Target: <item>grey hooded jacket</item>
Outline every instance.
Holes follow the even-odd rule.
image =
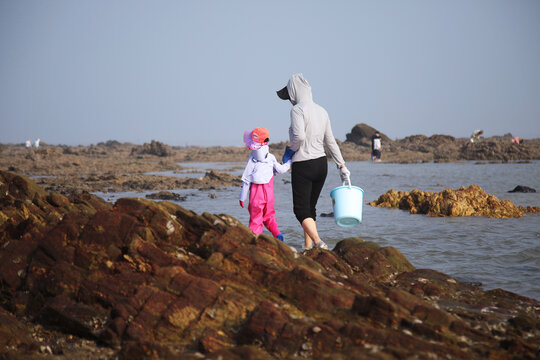
[[[333,135],[329,118],[327,111],[319,105],[313,102],[311,88],[307,80],[303,78],[302,74],[295,74],[290,79],[287,85],[289,96],[293,105],[290,115],[291,121],[289,132],[290,145],[291,149],[295,151],[292,161],[296,162],[320,158],[326,155],[324,148],[326,146],[332,158],[338,167],[344,164],[344,159]]]

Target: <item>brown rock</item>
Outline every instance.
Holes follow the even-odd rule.
[[[346,141],[355,143],[356,144],[364,146],[371,146],[371,138],[377,130],[374,128],[364,123],[361,123],[356,125],[352,128],[350,133],[346,134]],[[380,132],[382,138],[382,142],[384,146],[393,141],[388,137],[388,136]]]
[[[373,242],[365,242],[359,238],[348,238],[338,243],[334,250],[338,254],[352,266],[353,270],[361,272],[379,281],[388,281],[398,274],[403,272],[415,270],[414,268],[404,256],[393,247],[386,247],[382,248],[377,244]]]
[[[0,306],[0,354],[7,354],[9,351],[23,353],[27,351],[38,350],[38,344],[32,338],[30,330],[24,323],[20,321],[12,314]]]
[[[36,358],[44,353],[63,354],[72,358],[128,358],[193,359],[204,357],[213,359],[332,358],[472,358],[536,358],[540,340],[540,318],[538,301],[499,289],[484,291],[432,270],[414,268],[396,249],[353,237],[339,242],[333,251],[314,249],[300,256],[281,242],[269,236],[254,236],[249,229],[228,215],[197,214],[171,202],[155,202],[144,199],[120,199],[113,206],[90,194],[80,193],[66,198],[46,193],[28,179],[0,171],[3,187],[11,190],[0,199],[1,236],[0,241],[0,351],[9,358]],[[35,328],[41,332],[34,338]]]

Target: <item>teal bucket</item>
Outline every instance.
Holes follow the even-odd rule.
[[[334,211],[334,217],[335,221],[339,226],[346,227],[351,227],[359,224],[362,220],[362,209],[364,192],[361,188],[354,186],[343,186],[335,188],[331,191],[330,196],[331,197]]]

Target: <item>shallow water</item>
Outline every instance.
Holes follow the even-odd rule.
[[[393,246],[400,250],[415,267],[435,269],[463,281],[481,283],[484,289],[501,288],[540,300],[540,214],[527,215],[519,219],[494,219],[482,217],[437,218],[410,214],[406,211],[374,207],[363,205],[363,223],[351,228],[343,228],[336,225],[333,218],[319,217],[317,222],[320,235],[330,248],[344,238],[357,236],[369,241],[374,241],[383,246]],[[540,193],[507,193],[519,184],[540,190],[540,161],[518,164],[476,164],[472,162],[456,163],[395,164],[360,162],[347,162],[353,184],[365,190],[364,203],[372,201],[390,189],[409,191],[415,189],[438,192],[446,188],[455,188],[476,184],[500,199],[512,200],[516,205],[526,205],[540,206]],[[199,213],[206,211],[212,213],[227,213],[237,218],[247,225],[249,218],[247,210],[238,205],[239,188],[224,188],[210,191],[188,190],[173,190],[179,194],[187,195],[187,200],[178,204]],[[288,244],[300,249],[303,242],[303,233],[293,214],[290,182],[290,172],[275,177],[276,208],[278,224]],[[187,163],[180,165],[194,168],[198,172],[179,174],[175,176],[203,176],[206,169],[216,169],[241,175],[245,163]],[[328,177],[318,204],[318,214],[333,212],[329,192],[340,184],[338,171],[330,164]],[[118,194],[96,194],[112,201],[120,197],[133,196],[143,196],[147,193],[130,192]],[[209,194],[216,194],[217,198],[211,199]]]

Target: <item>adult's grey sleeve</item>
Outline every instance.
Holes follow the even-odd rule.
[[[291,124],[289,129],[290,147],[294,152],[298,151],[301,146],[305,141],[306,137],[304,126],[304,120],[302,110],[298,107],[294,107],[291,111]]]
[[[326,126],[324,137],[324,141],[327,148],[329,152],[331,157],[336,164],[338,168],[345,163],[343,158],[339,147],[336,141],[331,128],[330,120],[328,120]]]

